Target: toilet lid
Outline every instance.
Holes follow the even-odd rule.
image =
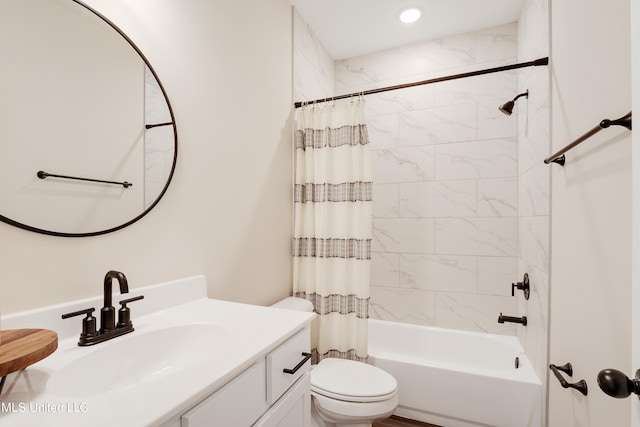
[[[381,369],[366,363],[343,359],[325,358],[311,370],[311,390],[325,396],[346,401],[358,402],[377,401],[384,400],[394,394],[397,389],[397,383],[394,377]]]

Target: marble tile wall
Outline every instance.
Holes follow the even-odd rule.
[[[532,169],[538,151],[547,149],[533,144],[520,148],[516,140],[526,134],[532,139],[545,134],[531,118],[519,131],[518,122],[527,105],[519,101],[517,113],[510,117],[501,114],[496,107],[518,93],[521,76],[516,70],[500,73],[422,86],[367,96],[367,121],[372,143],[372,158],[374,169],[374,252],[372,262],[371,317],[389,320],[514,335],[521,327],[497,324],[498,314],[523,315],[519,297],[511,297],[511,283],[519,280],[532,259],[544,266],[546,258],[537,235],[544,227],[535,215],[527,215],[521,223],[518,210],[546,209],[533,198],[546,196],[544,185],[540,188],[539,172],[520,173],[520,168]],[[522,29],[515,23],[333,62],[302,18],[296,13],[294,21],[294,95],[296,102],[513,63],[518,60],[519,36]],[[525,150],[532,152],[524,156],[529,168],[518,163]],[[544,115],[542,111],[534,116],[540,121]],[[535,333],[529,338],[536,341],[541,336]],[[526,191],[526,197],[519,197],[519,191]],[[537,43],[528,37],[526,43]]]
[[[371,317],[382,319],[450,328],[518,335],[546,390],[549,278],[549,167],[541,161],[549,154],[549,67],[537,67],[411,88],[367,96],[367,119],[371,138],[375,179],[374,206],[374,251],[372,263]],[[549,56],[548,0],[526,0],[516,23],[334,62],[298,15],[295,41],[295,100],[306,100],[430,78]],[[511,118],[498,113],[497,105],[528,89],[529,99],[520,99]],[[521,292],[511,298],[510,283],[521,280],[525,272],[531,277],[531,298],[525,301]],[[500,325],[496,322],[499,312],[528,317],[528,326]]]
[[[535,67],[519,70],[518,91],[530,90],[527,102],[518,105],[518,154],[519,212],[518,277],[522,277],[526,271],[530,276],[531,290],[530,300],[524,300],[523,295],[518,295],[518,314],[527,316],[528,324],[527,328],[519,328],[517,335],[543,384],[543,420],[546,412],[546,383],[548,367],[547,352],[548,347],[550,230],[550,167],[541,161],[550,154],[550,88],[548,67]],[[518,61],[526,61],[549,56],[549,0],[524,0],[518,23]]]
[[[371,295],[371,317],[381,319],[458,329],[516,334],[515,325],[496,323],[499,313],[516,315],[517,299],[512,297],[510,284],[517,279],[518,225],[518,176],[517,119],[499,113],[497,106],[513,97],[517,89],[517,71],[501,73],[422,86],[367,96],[367,121],[370,133],[374,176],[374,217]],[[337,61],[335,67],[336,93],[346,93],[491,67],[515,62],[517,55],[517,24],[506,25]]]
[[[293,76],[293,93],[294,101],[309,101],[335,95],[335,62],[317,38],[306,22],[294,8],[293,31]]]

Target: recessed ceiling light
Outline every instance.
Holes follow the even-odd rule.
[[[419,19],[421,15],[421,11],[419,9],[415,8],[411,8],[404,10],[400,15],[400,19],[403,23],[407,23],[407,24],[415,22]]]

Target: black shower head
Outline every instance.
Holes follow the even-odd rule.
[[[515,105],[515,103],[512,99],[504,104],[498,107],[498,109],[502,112],[507,115],[511,115],[514,107]]]
[[[528,90],[525,92],[517,95],[514,99],[507,102],[498,107],[499,110],[503,113],[507,115],[511,115],[513,111],[513,109],[515,105],[515,101],[519,98],[523,96],[527,97],[528,99]]]

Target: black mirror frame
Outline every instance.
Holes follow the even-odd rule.
[[[159,202],[166,192],[172,180],[177,162],[178,148],[178,136],[175,118],[173,110],[165,89],[157,75],[156,71],[151,65],[146,57],[133,41],[118,27],[110,20],[94,9],[79,0],[69,0],[88,10],[101,19],[126,40],[131,47],[135,50],[146,65],[156,80],[162,92],[170,114],[174,137],[174,153],[172,166],[165,185],[157,197],[141,214],[130,220],[118,226],[98,231],[79,233],[71,233],[52,231],[30,226],[0,215],[0,221],[30,231],[53,236],[68,237],[88,237],[101,235],[113,232],[124,228],[138,221],[150,212]]]

